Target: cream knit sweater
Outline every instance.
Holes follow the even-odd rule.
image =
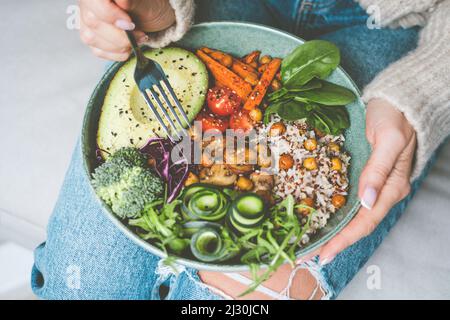
[[[420,174],[430,156],[450,133],[450,0],[357,0],[364,9],[376,8],[380,14],[381,23],[382,27],[405,28],[416,26],[423,27],[420,36],[418,48],[384,70],[365,88],[363,98],[365,103],[374,98],[383,98],[401,111],[416,131],[418,144],[412,180]],[[171,5],[175,9],[177,21],[175,25],[165,31],[155,35],[148,45],[155,47],[161,47],[178,40],[185,34],[193,22],[194,10],[194,0],[170,0]]]

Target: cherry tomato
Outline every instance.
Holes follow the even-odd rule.
[[[242,103],[242,99],[234,92],[230,89],[226,87],[216,87],[208,90],[207,99],[207,104],[209,109],[215,114],[219,116],[227,116],[232,114],[241,107]]]
[[[244,110],[240,110],[232,114],[230,118],[230,128],[234,130],[242,130],[245,132],[249,131],[249,130],[253,129],[253,122],[250,116],[248,111]]]
[[[197,116],[196,121],[201,121],[202,125],[202,130],[203,132],[211,130],[216,130],[222,133],[226,131],[226,130],[229,126],[229,122],[227,118],[219,117],[205,111],[203,111]]]

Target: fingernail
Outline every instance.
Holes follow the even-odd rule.
[[[328,264],[333,260],[335,256],[330,256],[332,257],[327,257],[323,259],[319,259],[321,260],[319,262],[320,266],[324,266]]]
[[[363,196],[361,200],[361,205],[365,208],[369,210],[371,210],[373,207],[377,198],[377,192],[374,188],[370,187],[366,187],[366,188],[364,191]]]
[[[303,263],[305,261],[301,258],[300,258],[296,260],[295,263],[297,265],[299,265]]]
[[[115,23],[116,27],[125,31],[130,31],[135,29],[135,24],[131,22],[124,20],[117,20]]]
[[[139,37],[138,44],[143,44],[148,42],[149,41],[149,37],[146,35],[142,36],[140,39]]]

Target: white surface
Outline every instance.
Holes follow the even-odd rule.
[[[3,0],[0,15],[0,26],[3,45],[0,54],[2,75],[0,82],[0,238],[14,239],[31,248],[44,238],[44,229],[54,204],[78,134],[85,105],[102,71],[104,62],[93,57],[79,41],[77,32],[66,28],[67,6],[77,1],[30,0],[26,1]],[[450,298],[450,213],[449,176],[450,148],[447,144],[438,164],[398,224],[368,263],[343,292],[340,298]],[[368,290],[366,283],[368,277],[365,268],[375,264],[381,271],[381,290]]]
[[[450,299],[450,158],[450,144],[447,144],[432,171],[398,222],[369,261],[344,290],[339,298],[346,299]],[[380,272],[380,289],[368,289],[367,282],[372,274],[374,265]]]
[[[33,262],[33,255],[31,251],[12,243],[8,242],[9,243],[0,243],[0,261],[2,261],[0,269],[0,299],[14,299],[12,298],[23,299],[32,297],[31,290],[29,285],[30,281],[30,273]]]
[[[79,131],[85,106],[105,63],[93,57],[88,49],[80,44],[77,30],[66,29],[67,6],[77,1],[67,1],[34,0],[26,1],[3,0],[0,12],[0,26],[3,31],[1,36],[3,45],[0,53],[2,76],[0,80],[0,133],[1,149],[0,172],[0,209],[35,225],[44,227],[53,207]]]

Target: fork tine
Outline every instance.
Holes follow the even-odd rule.
[[[177,109],[179,110],[183,117],[186,123],[188,128],[192,127],[186,113],[185,112],[174,91],[166,77],[163,77],[165,78],[161,81],[164,83],[168,90],[172,98],[175,102]]]
[[[171,126],[178,139],[182,138],[178,135],[177,128],[174,123],[161,101],[157,93],[153,88],[148,88],[150,89],[147,89],[152,95],[156,102],[159,108],[163,113],[165,117]]]
[[[171,102],[165,92],[164,88],[159,84],[158,84],[154,86],[156,86],[160,92],[162,96],[164,101],[167,105],[174,116],[176,120],[179,125],[181,133],[185,131],[183,124],[183,123],[178,115],[178,114],[173,107]]]
[[[141,92],[145,100],[155,116],[160,124],[163,128],[166,133],[167,133],[168,136],[172,141],[170,131],[162,119],[160,115],[157,111],[150,98],[147,93],[148,92],[142,91]]]

